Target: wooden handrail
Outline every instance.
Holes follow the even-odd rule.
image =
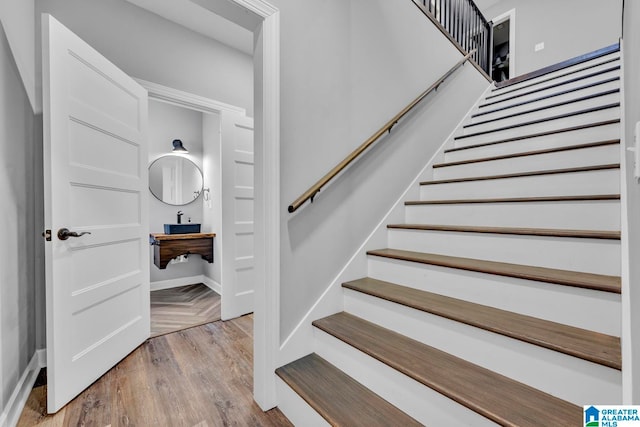
[[[316,194],[330,181],[350,164],[354,161],[365,151],[377,141],[381,136],[390,131],[392,127],[433,91],[437,89],[443,82],[459,68],[467,62],[475,52],[475,49],[467,54],[440,78],[395,116],[338,164],[306,191],[292,203],[287,208],[290,213],[294,212],[308,200],[312,202]]]

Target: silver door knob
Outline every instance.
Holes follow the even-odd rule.
[[[59,228],[57,235],[60,240],[66,240],[70,237],[80,237],[86,234],[91,234],[91,232],[79,232],[81,233],[70,231],[69,229],[65,228],[61,228],[60,230]]]

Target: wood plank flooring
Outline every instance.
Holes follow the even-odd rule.
[[[221,321],[150,339],[133,352],[55,415],[46,416],[46,386],[34,387],[18,423],[18,427],[87,426],[133,426],[202,427],[225,426],[292,426],[278,408],[263,413],[252,398],[253,379],[253,319],[251,315],[225,322]]]
[[[203,284],[196,284],[151,292],[151,336],[153,337],[220,320],[220,295]]]

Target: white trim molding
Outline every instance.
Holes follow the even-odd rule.
[[[254,133],[255,155],[255,233],[254,248],[256,280],[255,289],[254,320],[254,399],[261,408],[266,411],[277,405],[275,370],[278,366],[280,317],[280,215],[283,208],[280,195],[280,11],[263,0],[232,0],[237,4],[249,9],[263,18],[262,25],[255,30],[254,75],[255,129]]]
[[[181,277],[180,278],[158,281],[150,283],[150,291],[155,291],[169,289],[173,288],[201,283],[205,283],[204,282],[205,275],[199,275],[195,276]]]
[[[235,106],[172,88],[161,85],[141,79],[136,78],[135,80],[148,91],[149,97],[151,99],[171,104],[206,113],[219,113],[223,111],[231,111],[236,112],[242,115],[246,115],[246,109]]]
[[[0,426],[5,427],[11,427],[16,426],[25,406],[31,391],[41,369],[46,366],[46,350],[42,349],[35,351],[27,367],[20,378],[10,397],[4,410],[0,415]]]
[[[261,0],[231,0],[236,4],[254,13],[260,17],[264,20],[269,18],[278,13],[278,9],[269,3],[265,1]]]
[[[155,291],[169,289],[177,287],[191,285],[201,283],[214,291],[220,295],[222,295],[222,288],[221,284],[205,275],[182,277],[174,279],[152,282],[150,284],[150,291]]]
[[[508,20],[510,21],[509,36],[509,74],[508,78],[510,79],[516,76],[516,34],[515,30],[516,26],[516,9],[514,8],[492,19],[492,22],[494,27],[499,24]]]
[[[222,295],[222,288],[221,284],[205,275],[203,275],[202,278],[202,283],[206,285],[209,288],[220,295]]]

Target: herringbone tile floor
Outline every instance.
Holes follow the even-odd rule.
[[[220,320],[220,295],[203,284],[196,284],[151,292],[151,336],[153,337]]]

